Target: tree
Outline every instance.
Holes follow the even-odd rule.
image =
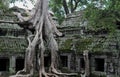
[[[52,18],[48,10],[48,0],[37,0],[36,4],[34,9],[30,12],[27,10],[26,11],[27,15],[28,13],[27,17],[22,16],[22,14],[18,12],[14,12],[15,16],[16,14],[19,20],[19,22],[17,22],[16,23],[22,27],[27,29],[29,30],[33,29],[34,31],[32,35],[29,35],[27,39],[28,39],[29,44],[26,50],[25,59],[25,65],[23,70],[17,72],[17,74],[12,77],[17,77],[19,76],[24,77],[24,76],[26,77],[33,76],[33,75],[35,71],[35,65],[38,65],[39,72],[37,73],[39,73],[39,77],[44,77],[42,76],[46,77],[53,76],[57,77],[67,75],[77,75],[74,73],[69,73],[71,74],[65,73],[57,72],[59,71],[55,68],[56,64],[55,62],[57,58],[56,58],[57,56],[58,46],[56,41],[54,37],[54,35],[60,36],[64,36],[63,35],[61,32],[60,33],[56,27],[56,25],[52,19]],[[44,53],[46,49],[45,45],[46,43],[49,45],[47,45],[51,53],[51,64],[49,69],[49,73],[47,73],[45,72],[44,63]],[[34,63],[35,55],[36,54],[37,54],[37,64]],[[10,22],[5,22],[8,23],[15,23],[15,22],[9,21]],[[38,53],[36,53],[36,49],[37,47],[38,49]],[[23,71],[25,75],[22,75]]]
[[[1,0],[0,1],[0,11],[5,11],[3,10],[8,9],[9,5],[8,7],[9,2],[6,0],[7,1]]]
[[[67,14],[73,13],[73,12],[81,10],[86,7],[83,7],[88,4],[88,0],[50,0],[50,7],[53,12],[54,12],[56,17],[58,18],[59,24],[61,24],[64,19],[65,18]]]
[[[84,16],[83,20],[86,21],[87,21],[87,27],[86,25],[87,29],[88,29],[92,30],[96,32],[100,31],[104,31],[106,35],[111,36],[112,34],[112,38],[114,33],[114,37],[116,35],[115,32],[117,29],[120,29],[120,11],[117,9],[120,9],[120,1],[118,0],[115,1],[111,0],[92,0],[86,7],[84,10]],[[84,55],[85,65],[86,65],[90,66],[88,64],[89,62],[87,58],[86,59]],[[89,69],[90,68],[85,66],[85,70],[86,69]],[[109,39],[107,37],[105,41],[104,39],[104,42]],[[89,51],[94,48],[94,45],[92,49],[91,47]],[[87,70],[86,73],[88,72],[89,74],[89,71]],[[88,53],[87,51],[86,56]]]
[[[50,0],[49,3],[50,8],[49,9],[53,11],[55,16],[56,16],[59,23],[60,25],[62,22],[66,16],[66,15],[74,12],[77,11],[84,9],[87,4],[89,3],[88,0]],[[9,0],[10,3],[14,3],[16,1],[20,1],[24,2],[25,5],[26,1],[27,0]],[[32,2],[30,3],[33,3],[33,6],[35,4],[35,0],[28,0]]]
[[[120,13],[118,9],[120,9],[120,2],[117,0],[116,1],[110,0],[98,0],[98,2],[94,2],[97,0],[94,1],[87,5],[87,7],[84,11],[84,19],[88,21],[88,27],[92,27],[92,29],[93,29],[97,31],[97,30],[104,29],[111,33],[112,32],[120,25],[116,24],[120,22]]]

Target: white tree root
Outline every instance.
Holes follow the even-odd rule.
[[[56,51],[58,51],[58,45],[54,37],[54,33],[55,34],[58,36],[62,36],[63,34],[60,32],[59,31],[56,27],[56,25],[52,19],[52,18],[49,13],[48,10],[48,0],[38,0],[32,13],[28,13],[32,16],[26,17],[22,17],[20,13],[15,13],[18,17],[21,22],[26,22],[26,21],[33,24],[27,25],[30,26],[32,25],[32,28],[35,28],[35,31],[33,39],[31,39],[32,36],[31,35],[27,37],[29,44],[27,50],[26,48],[25,63],[24,70],[22,70],[16,73],[17,74],[12,77],[32,77],[34,73],[35,68],[34,67],[35,65],[34,64],[35,52],[36,54],[35,49],[35,47],[38,46],[39,53],[38,51],[37,55],[38,53],[38,61],[37,59],[38,63],[39,67],[38,66],[39,70],[39,77],[58,77],[62,76],[63,77],[69,75],[67,76],[72,75],[77,75],[77,73],[65,73],[57,72],[59,71],[55,69],[55,62],[57,54]],[[50,48],[51,56],[51,62],[50,71],[49,73],[45,72],[44,61],[44,57],[45,45],[45,41],[47,42],[48,46],[49,50]],[[22,73],[25,73],[25,75],[23,74],[22,76]]]

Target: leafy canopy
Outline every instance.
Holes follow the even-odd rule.
[[[50,10],[52,10],[57,18],[59,22],[60,25],[66,16],[66,14],[73,13],[75,11],[85,10],[84,11],[84,20],[90,21],[88,23],[88,25],[93,27],[95,29],[103,28],[111,30],[111,31],[117,27],[116,22],[120,22],[120,10],[119,12],[120,6],[120,1],[118,0],[49,0],[50,3],[49,7],[50,5]],[[4,10],[8,8],[9,3],[14,3],[16,1],[20,1],[24,2],[27,0],[0,0],[0,10]],[[30,0],[34,5],[35,1],[36,0]]]
[[[110,32],[115,30],[119,25],[120,27],[120,25],[117,24],[118,21],[120,24],[120,10],[119,12],[120,6],[120,1],[118,0],[100,0],[96,3],[100,5],[99,6],[95,4],[95,3],[94,1],[87,5],[87,7],[84,12],[84,19],[88,21],[88,26],[91,27],[91,25],[94,30],[98,30],[102,28],[103,29],[109,30]]]

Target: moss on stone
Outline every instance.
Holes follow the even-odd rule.
[[[104,48],[101,46],[104,46],[100,43],[96,45],[92,48],[92,52],[102,52],[100,51]]]
[[[74,35],[71,37],[74,37],[76,39],[81,39],[81,35]]]
[[[0,52],[5,52],[3,51],[8,52],[24,52],[27,46],[27,42],[26,42],[25,38],[19,38],[5,37],[0,37],[0,43],[1,41],[0,46]]]
[[[93,41],[93,39],[91,38],[84,38],[86,39],[81,39],[77,40],[75,45],[76,49],[78,52],[82,52],[87,49],[89,49],[89,44],[90,46]]]
[[[67,39],[63,42],[62,43],[62,44],[60,49],[64,50],[63,49],[67,50],[71,50],[72,40],[73,39]]]

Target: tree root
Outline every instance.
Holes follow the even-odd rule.
[[[53,73],[49,73],[43,72],[40,73],[39,77],[58,77],[63,76],[61,77],[72,76],[77,75],[77,73],[62,73],[54,71]],[[21,74],[17,74],[19,75],[13,75],[8,77],[32,77],[32,75],[31,74],[27,74],[23,75]]]
[[[44,71],[42,71],[41,73],[41,77],[43,75],[45,77],[49,77],[47,73]]]
[[[51,70],[54,74],[58,75],[67,76],[78,75],[77,73],[63,73],[59,72],[54,68],[50,68],[53,70]]]
[[[25,74],[27,75],[18,74],[20,75],[13,75],[8,77],[33,77],[29,74]]]
[[[24,69],[19,71],[15,74],[17,75],[8,76],[11,77],[32,77],[32,74],[27,74],[26,70]]]
[[[26,71],[24,69],[19,71],[15,74],[18,75],[22,73],[26,73]]]
[[[45,71],[42,71],[38,74],[40,74],[39,77],[44,77],[42,76],[47,77],[60,77],[58,75],[50,73],[46,73]]]
[[[19,20],[20,21],[25,23],[27,21],[27,23],[31,23],[29,24],[28,25],[29,28],[32,24],[32,28],[36,29],[35,30],[34,36],[35,35],[32,39],[31,37],[33,36],[28,36],[28,38],[27,38],[29,43],[28,48],[27,50],[26,48],[25,63],[26,63],[24,67],[26,68],[22,70],[17,72],[17,74],[13,76],[9,76],[12,77],[32,77],[35,69],[34,66],[34,62],[35,54],[39,54],[38,61],[39,59],[38,63],[39,67],[38,66],[39,72],[39,77],[63,77],[73,75],[78,75],[75,73],[63,73],[59,72],[56,68],[55,70],[56,55],[57,55],[56,51],[58,51],[58,45],[54,37],[54,33],[55,34],[59,36],[62,36],[62,33],[56,28],[56,24],[53,22],[52,18],[48,12],[48,0],[36,0],[38,1],[35,6],[36,7],[32,10],[33,12],[34,13],[30,16],[26,18],[27,17],[22,16],[22,14],[21,13],[17,14],[17,16]],[[45,72],[44,63],[44,57],[45,45],[45,41],[48,45],[47,46],[51,53],[51,61],[50,72],[48,73]],[[37,47],[39,51],[37,52],[35,52],[35,50]],[[39,53],[40,50],[40,55]],[[27,24],[23,24],[25,25]]]
[[[41,71],[39,71],[39,77],[61,77],[72,76],[79,75],[76,73],[63,73],[59,72],[54,68],[49,67],[52,69],[48,72],[50,73],[45,72],[45,69],[43,67]]]

